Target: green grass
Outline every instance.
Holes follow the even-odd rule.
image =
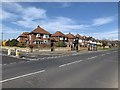
[[[108,50],[119,49],[116,47],[112,48],[100,48],[97,50]]]

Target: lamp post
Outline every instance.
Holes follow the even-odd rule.
[[[76,50],[78,53],[78,43],[79,37],[76,36],[75,39],[75,44]]]
[[[3,32],[1,33],[2,35],[2,40],[1,43],[2,41],[1,46],[3,46]]]
[[[2,42],[3,40],[3,31],[2,33]]]
[[[55,41],[51,40],[51,45],[50,43],[51,51],[54,51],[54,42]]]

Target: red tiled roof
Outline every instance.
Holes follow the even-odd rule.
[[[50,33],[39,26],[36,28],[36,29],[31,32],[31,33],[35,33],[44,34],[50,34]]]
[[[19,36],[22,37],[28,37],[26,36],[30,33],[28,32],[24,32]]]
[[[82,36],[82,39],[86,39],[87,38],[84,34],[84,36]]]
[[[50,36],[55,37],[61,36],[62,37],[66,37],[62,32],[58,31],[56,32]]]
[[[76,37],[72,34],[70,33],[66,35],[68,38],[73,39]]]
[[[50,37],[51,42],[52,41],[56,41],[54,37]]]
[[[79,34],[78,34],[75,36],[81,38],[83,37]]]

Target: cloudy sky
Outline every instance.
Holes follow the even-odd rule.
[[[15,2],[3,2],[1,8],[2,6],[2,11],[1,10],[0,13],[2,12],[2,15],[0,18],[2,21],[2,30],[4,39],[10,39],[15,38],[23,32],[30,32],[38,26],[38,25],[50,32],[52,34],[56,31],[60,31],[66,34],[70,32],[74,34],[75,34],[79,33],[80,35],[93,36],[94,38],[101,39],[109,39],[114,40],[118,39],[118,4],[114,2],[106,2],[108,3],[102,2],[104,3],[96,2],[90,2],[92,3],[84,2],[86,3],[81,2],[73,3],[51,2]]]

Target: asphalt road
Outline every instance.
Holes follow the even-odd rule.
[[[11,64],[5,65],[2,67],[3,73],[2,71],[3,79],[1,82],[4,89],[5,88],[117,88],[118,86],[118,52],[117,50],[113,50],[111,51],[106,51],[80,54],[76,54],[64,57],[57,58],[53,58],[41,60],[34,61],[30,62],[30,61],[22,63]]]

